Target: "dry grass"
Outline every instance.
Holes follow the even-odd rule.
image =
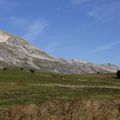
[[[108,101],[100,101],[82,100],[73,100],[69,101],[60,101],[46,102],[38,106],[34,105],[35,104],[20,106],[12,107],[8,109],[2,109],[0,112],[0,120],[120,120],[120,113],[118,108],[116,104],[112,102]]]

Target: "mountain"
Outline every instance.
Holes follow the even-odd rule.
[[[63,59],[59,59],[54,57],[39,49],[33,46],[25,40],[19,37],[3,31],[0,31],[0,68],[8,67],[17,68],[22,68],[20,67],[27,68],[27,69],[30,68],[38,69],[44,71],[49,71],[61,73],[87,73],[106,72],[115,72],[120,69],[120,67],[115,65],[110,64],[100,65],[93,64],[86,61],[79,60],[75,59],[69,60]]]
[[[75,59],[68,60],[60,59],[65,62],[66,62],[66,64],[73,66],[77,68],[79,68],[79,70],[83,73],[98,73],[98,72],[102,73],[113,72],[118,72],[116,71],[120,70],[120,67],[112,64],[104,64],[100,65],[91,63],[83,60]]]

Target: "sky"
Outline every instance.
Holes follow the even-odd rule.
[[[14,34],[22,37],[28,41],[35,46],[58,58],[74,59],[80,59],[89,61],[97,64],[112,63],[120,66],[120,54],[119,56],[120,48],[120,0],[0,0],[0,29]]]

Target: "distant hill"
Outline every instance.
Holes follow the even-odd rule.
[[[9,67],[17,68],[21,67],[26,68],[32,68],[44,71],[50,71],[60,73],[74,73],[78,74],[81,73],[95,73],[99,72],[103,73],[108,72],[115,72],[120,69],[120,67],[112,64],[107,64],[101,65],[93,64],[89,62],[75,59],[68,60],[61,58],[63,59],[56,58],[37,48],[33,46],[25,40],[19,37],[3,31],[0,31],[0,68]]]

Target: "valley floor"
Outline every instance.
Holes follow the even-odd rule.
[[[117,79],[115,74],[92,74],[70,75],[66,75],[58,74],[47,72],[40,72],[30,73],[29,71],[13,70],[8,70],[2,71],[1,69],[0,74],[0,109],[1,107],[0,114],[0,120],[8,120],[2,117],[7,115],[8,119],[16,120],[38,120],[41,118],[40,120],[120,120],[120,79]],[[49,117],[49,119],[45,117],[46,113]],[[91,110],[96,115],[92,115]],[[23,119],[19,118],[23,115]],[[35,116],[39,116],[36,119]],[[10,118],[13,116],[14,119]],[[34,111],[33,113],[30,111]],[[79,115],[76,117],[74,116]],[[18,111],[18,113],[15,112]],[[17,118],[18,115],[18,119]]]

